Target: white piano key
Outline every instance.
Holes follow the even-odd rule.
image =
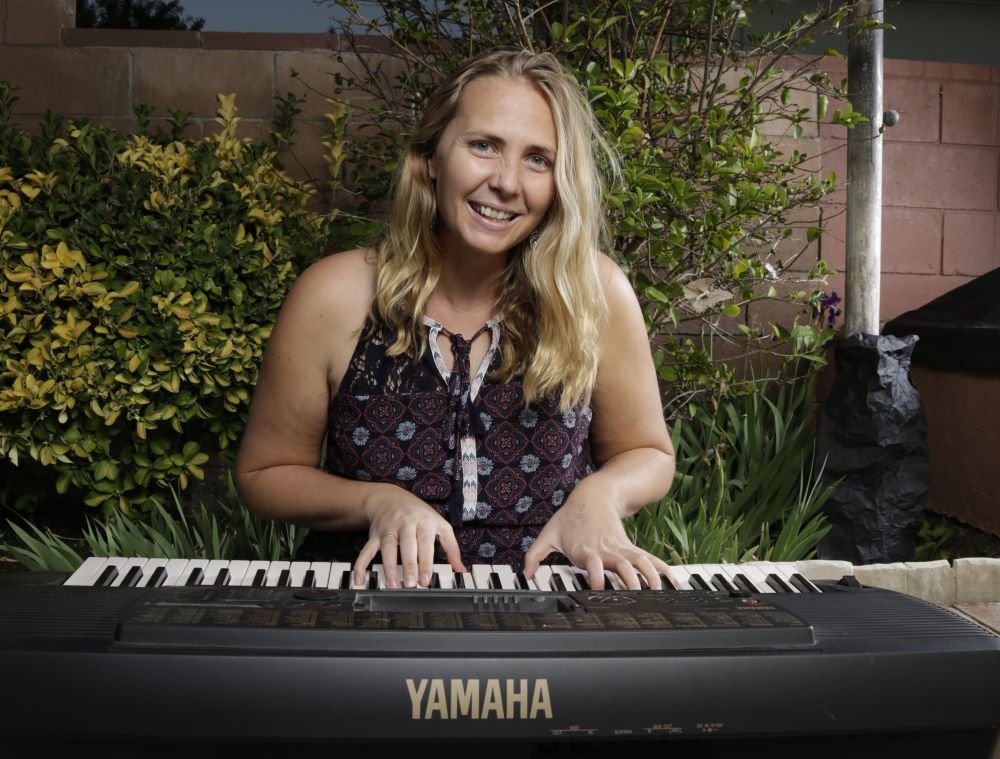
[[[486,590],[490,589],[490,576],[492,572],[492,565],[476,564],[472,566],[472,574],[476,589],[482,590]]]
[[[555,577],[560,577],[567,592],[576,591],[581,589],[577,581],[576,575],[572,567],[565,565],[552,565],[553,575],[553,581],[555,581]]]
[[[210,560],[205,569],[205,577],[203,583],[204,585],[213,586],[217,585],[220,573],[224,570],[230,573],[230,577],[225,584],[228,585],[232,584],[231,572],[229,568],[230,561],[226,560]]]
[[[184,569],[183,576],[180,583],[182,585],[186,585],[190,582],[192,577],[200,570],[202,577],[200,582],[194,584],[200,586],[206,585],[204,574],[208,566],[209,560],[203,559],[190,559]]]
[[[310,568],[310,562],[302,562],[294,561],[290,563],[289,571],[290,575],[290,587],[303,587],[305,582],[306,573]]]
[[[570,568],[573,573],[576,584],[581,590],[588,590],[591,588],[589,575],[586,570],[572,565]]]
[[[767,582],[767,577],[765,572],[755,564],[747,563],[739,565],[740,571],[744,574],[757,589],[758,593],[774,593],[775,591]]]
[[[465,572],[460,574],[462,583],[461,587],[465,589],[476,589],[475,580],[472,572]]]
[[[676,590],[691,590],[690,581],[690,574],[686,565],[670,565],[668,568],[670,578]]]
[[[552,576],[552,568],[548,565],[540,565],[535,573],[534,578],[538,591],[551,591],[555,589],[551,584]]]
[[[317,587],[325,587],[331,589],[345,589],[350,587],[351,581],[352,564],[345,562],[312,562],[311,567],[316,572],[317,580]]]
[[[688,589],[693,590],[702,591],[707,589],[697,584],[694,578],[696,576],[707,583],[706,573],[704,567],[700,564],[691,564],[684,566],[688,573]]]
[[[723,570],[730,580],[731,583],[740,591],[758,593],[763,592],[758,583],[744,571],[744,565],[738,564],[736,565],[723,565]],[[749,588],[743,586],[744,583],[749,584]]]
[[[232,560],[227,563],[227,568],[230,574],[228,585],[233,587],[237,586],[241,586],[251,563],[250,560]]]
[[[728,592],[731,590],[738,590],[738,586],[735,586],[730,579],[726,570],[727,565],[719,564],[704,564],[703,567],[705,574],[705,579],[715,592]]]
[[[121,571],[128,559],[123,556],[108,556],[100,570],[95,575],[90,584],[96,586],[99,582],[106,587],[113,587],[114,583],[120,580],[122,575]],[[106,574],[112,569],[116,570],[115,575]]]
[[[240,582],[240,586],[247,587],[253,586],[256,579],[260,573],[263,573],[264,580],[266,580],[267,572],[270,562],[262,560],[251,560],[243,577]]]
[[[455,572],[449,564],[435,564],[432,568],[432,576],[436,574],[438,586],[442,589],[455,589]]]
[[[519,589],[518,581],[510,565],[492,565],[492,571],[500,578],[500,589],[509,590],[515,590]]]
[[[775,593],[796,592],[795,588],[789,581],[787,565],[784,567],[779,563],[767,561],[759,561],[753,563],[765,576],[765,582],[772,588]],[[788,586],[789,590],[782,589],[778,582],[779,587],[774,587],[774,582],[770,575],[778,577],[784,584]]]
[[[265,582],[265,587],[279,587],[279,580],[283,571],[290,569],[290,561],[273,561],[268,564]]]
[[[523,589],[528,590],[540,590],[538,585],[535,576],[530,579],[524,577],[523,571],[516,574],[518,575],[519,581],[523,582]]]
[[[616,572],[609,570],[605,570],[605,590],[626,590],[626,584]]]
[[[182,575],[188,563],[189,559],[170,559],[165,566],[166,574],[166,578],[163,584],[165,586],[176,586],[182,584]]]
[[[163,568],[165,574],[167,564],[169,560],[164,558],[151,558],[146,561],[143,570],[143,576],[139,583],[139,587],[152,587],[152,580],[157,574],[158,569]]]
[[[141,575],[143,567],[148,559],[142,558],[132,557],[125,560],[118,568],[118,575],[112,583],[110,587],[121,587],[128,576],[133,569],[137,569]]]
[[[92,556],[87,558],[70,576],[64,583],[64,585],[77,586],[88,586],[93,584],[93,582],[103,569],[109,558]]]

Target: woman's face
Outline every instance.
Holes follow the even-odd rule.
[[[544,218],[555,196],[554,167],[557,145],[557,134],[551,110],[544,96],[533,86],[525,82],[490,77],[474,80],[465,87],[454,116],[442,133],[429,164],[430,176],[436,180],[436,194],[439,218],[436,230],[444,253],[504,254],[531,234]]]

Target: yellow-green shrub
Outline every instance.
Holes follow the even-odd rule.
[[[128,135],[82,123],[63,126],[51,115],[34,136],[8,123],[10,88],[1,86],[0,143],[0,499],[30,507],[28,482],[39,477],[50,491],[79,491],[89,506],[124,509],[147,506],[150,496],[187,487],[191,478],[201,478],[210,454],[231,455],[242,431],[263,348],[281,302],[300,268],[325,253],[329,243],[329,219],[305,207],[311,189],[286,175],[268,144],[235,137],[238,120],[233,96],[219,96],[219,133],[199,140],[182,140],[173,135]]]

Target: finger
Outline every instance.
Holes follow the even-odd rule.
[[[646,582],[650,589],[657,590],[662,590],[662,581],[659,574],[650,560],[650,557],[645,554],[640,554],[635,561],[635,565],[638,570],[646,580]]]
[[[366,583],[366,578],[368,567],[378,550],[379,542],[376,538],[370,538],[359,553],[358,557],[352,569],[352,584],[355,586],[364,586]]]
[[[591,554],[588,558],[586,564],[586,569],[588,576],[588,580],[591,590],[600,591],[605,589],[605,580],[604,565],[599,554]]]
[[[468,571],[463,562],[461,556],[461,551],[454,533],[449,524],[437,533],[437,538],[448,562],[454,571],[464,573]]]
[[[385,580],[386,587],[394,589],[399,587],[398,573],[397,551],[399,539],[395,533],[388,532],[380,536],[380,549]]]
[[[615,570],[621,579],[625,584],[627,590],[641,590],[641,585],[636,572],[631,562],[627,560],[624,556],[618,556],[614,564]]]
[[[655,555],[649,554],[647,555],[657,573],[663,578],[662,587],[669,589],[676,587],[676,582],[672,576],[669,564]]]
[[[417,584],[417,540],[415,528],[409,527],[402,531],[399,544],[402,563],[403,585],[407,588],[414,588]]]
[[[526,579],[532,579],[541,562],[555,550],[555,547],[547,543],[541,543],[536,540],[528,549],[525,553],[524,566],[523,573]]]
[[[417,545],[417,583],[422,587],[426,587],[430,586],[431,576],[433,570],[435,535],[431,530],[425,529],[418,529],[416,541]]]

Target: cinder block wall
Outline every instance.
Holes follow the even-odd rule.
[[[895,60],[885,61],[884,105],[901,113],[900,124],[884,131],[881,318],[884,322],[918,306],[1000,265],[1000,215],[998,211],[998,171],[1000,167],[1000,143],[998,139],[998,102],[1000,98],[1000,68],[974,65]],[[843,182],[823,211],[827,225],[821,240],[821,254],[834,269],[843,270],[845,258],[845,186]],[[822,125],[820,132],[824,172],[836,171],[838,178],[846,178],[846,129]],[[846,63],[830,58],[826,69],[846,78]],[[843,294],[843,274],[831,279],[831,288]]]
[[[198,137],[215,129],[216,94],[235,92],[245,135],[272,123],[276,95],[291,92],[307,97],[289,170],[299,177],[326,178],[320,139],[326,105],[316,92],[332,94],[340,39],[329,34],[273,34],[75,29],[75,0],[0,0],[0,77],[19,87],[15,120],[32,127],[49,110],[126,130],[135,129],[134,107],[143,103],[158,107],[154,125],[165,125],[169,107],[192,112],[189,136]],[[982,66],[891,60],[885,62],[885,106],[901,112],[901,123],[886,130],[884,161],[883,271],[881,314],[886,321],[1000,265],[1000,215],[998,207],[1000,69]],[[846,129],[824,126],[804,132],[796,146],[813,157],[812,168],[837,173],[842,189],[823,207],[824,234],[798,263],[806,269],[821,255],[836,270],[844,267],[846,150]],[[764,302],[750,319],[780,318],[792,315]],[[823,66],[835,76],[846,76],[846,63],[830,57]],[[784,245],[788,250],[801,245],[805,227],[817,219],[802,218],[802,232]],[[828,288],[844,295],[843,274],[833,277]],[[805,93],[803,106],[815,108],[815,98]],[[770,139],[790,140],[775,133]]]
[[[170,107],[191,112],[187,136],[197,138],[216,130],[217,93],[236,93],[243,136],[252,136],[255,130],[270,127],[275,114],[275,96],[293,92],[305,98],[292,158],[284,162],[291,173],[300,178],[327,179],[320,141],[326,108],[323,95],[333,95],[339,40],[337,35],[75,29],[75,0],[0,0],[0,78],[18,87],[14,120],[32,129],[48,110],[126,131],[136,130],[135,106],[143,104],[156,106],[152,127],[166,126]]]

